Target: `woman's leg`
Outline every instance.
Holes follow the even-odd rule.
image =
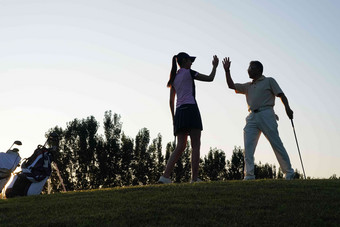
[[[170,156],[168,161],[167,164],[165,171],[163,175],[165,178],[169,178],[173,169],[175,164],[178,160],[182,154],[186,147],[187,139],[187,133],[179,133],[177,136],[177,145],[175,149]]]
[[[192,129],[190,132],[191,143],[192,147],[191,163],[192,175],[192,181],[197,181],[199,167],[200,155],[201,136],[201,130],[199,129]]]

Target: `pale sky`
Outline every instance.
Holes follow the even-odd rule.
[[[171,116],[169,106],[169,90],[166,86],[171,66],[172,56],[182,51],[198,57],[191,68],[203,74],[210,74],[212,57],[215,53],[221,59],[215,79],[212,83],[196,82],[196,95],[203,121],[201,158],[207,154],[210,147],[222,149],[230,160],[234,146],[243,146],[243,129],[248,112],[245,97],[227,88],[221,60],[225,57],[231,57],[231,73],[235,82],[249,82],[246,70],[251,59],[263,62],[265,76],[275,78],[287,96],[294,113],[294,121],[307,177],[328,178],[333,174],[340,176],[340,155],[338,144],[340,137],[340,102],[337,96],[339,89],[340,29],[340,1],[290,0],[229,1],[225,0],[205,1],[201,0],[183,1],[179,0],[169,1],[58,0],[0,0],[0,149],[5,152],[15,139],[24,142],[20,150],[22,158],[30,156],[37,145],[45,142],[44,132],[57,125],[65,129],[67,122],[93,116],[102,124],[106,109],[121,115],[125,134],[133,138],[142,127],[149,128],[152,140],[159,132],[163,137],[163,149],[173,138]],[[280,136],[289,154],[294,169],[302,170],[292,128],[281,101],[277,98],[275,109],[280,118],[279,125]],[[279,165],[268,142],[262,134],[255,155],[256,162]]]

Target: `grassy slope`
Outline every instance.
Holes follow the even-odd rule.
[[[0,226],[50,226],[145,226],[193,226],[197,225],[224,226],[244,225],[251,226],[267,225],[271,226],[282,225],[305,226],[340,225],[340,180],[296,180],[292,181],[274,180],[259,180],[255,181],[236,181],[187,184],[160,185],[137,187],[116,188],[112,189],[65,193],[0,200]]]

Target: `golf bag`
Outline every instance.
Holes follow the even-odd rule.
[[[0,193],[10,178],[11,172],[10,170],[6,169],[0,169]]]
[[[53,161],[52,152],[51,152],[53,148],[47,148],[44,146],[39,145],[32,155],[32,156],[24,160],[21,166],[22,170],[21,172],[15,175],[12,181],[8,186],[5,193],[7,198],[18,196],[25,196],[36,195],[40,194],[46,182],[50,176],[52,171],[51,162]]]
[[[14,148],[16,149],[10,150],[9,150],[5,153],[1,152],[0,155],[0,193],[1,193],[5,185],[6,185],[10,178],[12,173],[18,166],[21,160],[21,158],[19,154],[18,153],[18,149]]]

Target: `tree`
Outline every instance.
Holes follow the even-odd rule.
[[[296,169],[295,168],[294,179],[304,179],[304,177],[302,173],[301,173]]]
[[[203,168],[205,175],[208,180],[215,181],[222,180],[226,179],[227,175],[226,164],[226,160],[225,153],[221,150],[214,148],[215,149],[210,148],[209,154],[205,156],[204,161]]]
[[[97,172],[95,156],[98,138],[97,137],[97,132],[99,125],[95,118],[91,116],[86,119],[81,120],[75,119],[67,124],[67,127],[64,131],[60,128],[56,127],[53,130],[58,133],[60,138],[59,147],[59,152],[53,155],[56,157],[54,158],[62,176],[65,185],[68,190],[96,188]]]
[[[227,164],[228,168],[227,179],[232,180],[239,180],[244,178],[244,160],[243,151],[240,147],[236,147],[235,145],[232,156],[231,161],[228,161]]]
[[[75,175],[76,181],[75,182],[76,188],[81,189],[89,189],[94,188],[95,183],[96,179],[95,175],[97,170],[95,157],[97,142],[96,136],[99,125],[93,116],[86,119],[80,120],[75,119],[74,121],[69,124],[66,133],[67,134],[69,133],[70,137],[71,149],[74,154],[74,158],[76,165],[75,171]]]
[[[275,165],[273,168],[273,165],[269,165],[267,162],[265,165],[260,164],[262,163],[260,161],[259,164],[255,164],[255,170],[254,170],[256,178],[259,179],[274,179],[276,178],[276,174]]]
[[[277,175],[277,179],[283,179],[283,173],[281,167],[279,167]]]
[[[150,144],[150,133],[147,128],[143,128],[139,131],[134,140],[126,135],[122,131],[122,123],[118,115],[106,110],[103,121],[104,135],[98,135],[99,124],[93,116],[88,117],[85,119],[75,119],[67,124],[65,129],[58,127],[50,129],[49,132],[57,132],[60,138],[59,151],[54,154],[54,161],[57,165],[67,190],[79,190],[106,187],[153,184],[157,182],[158,179],[164,171],[166,162],[175,148],[175,142],[168,142],[166,146],[165,158],[162,152],[162,137],[159,133],[156,138]],[[204,159],[200,158],[199,169],[199,177],[206,180],[243,179],[244,173],[244,165],[243,150],[239,147],[235,146],[232,155],[231,160],[226,160],[225,153],[217,148],[211,149]],[[172,171],[171,178],[176,182],[186,182],[190,181],[191,175],[191,155],[192,151],[189,141],[186,148]],[[257,178],[283,178],[283,174],[280,168],[276,172],[276,167],[267,163],[263,165],[260,163],[254,167]],[[53,172],[51,178],[52,183],[51,187],[54,192],[61,190],[60,182],[55,172]],[[296,169],[295,178],[299,179],[303,177]]]
[[[162,152],[162,138],[161,134],[158,134],[156,141],[157,160],[157,172],[156,176],[157,180],[158,180],[160,176],[161,176],[165,169],[165,159]]]
[[[145,127],[138,132],[138,133],[135,140],[134,159],[135,157],[134,164],[134,173],[135,179],[134,177],[133,184],[135,185],[140,184],[144,185],[147,184],[148,180],[149,172],[147,160],[149,159],[149,154],[147,151],[148,146],[150,139],[149,131]]]
[[[168,142],[166,148],[165,162],[167,162],[164,164],[167,164],[168,161],[172,152],[174,151],[176,146],[174,142]]]
[[[183,164],[183,173],[181,178],[181,182],[189,182],[191,179],[192,172],[191,171],[191,158],[192,152],[191,143],[189,142],[187,142],[186,148],[183,153],[180,159],[182,159],[181,160]]]
[[[170,178],[172,178],[174,182],[178,183],[183,182],[188,182],[191,178],[191,162],[190,155],[192,151],[191,149],[190,142],[188,142],[185,149],[176,163],[172,172],[170,176]],[[168,142],[166,148],[166,154],[165,156],[166,164],[169,159],[172,152],[175,150],[176,146],[174,142]]]
[[[336,174],[333,174],[329,179],[335,180],[340,179],[339,177],[338,179]]]
[[[174,169],[171,175],[171,177],[176,183],[187,182],[191,179],[191,165],[190,156],[191,152],[190,143],[188,142],[185,149],[176,163],[174,167]]]
[[[64,185],[66,185],[70,186],[70,182],[66,181],[65,180],[68,180],[68,173],[69,172],[65,171],[67,164],[66,158],[64,158],[64,154],[60,152],[60,146],[63,142],[63,132],[62,128],[58,127],[57,127],[50,129],[45,135],[46,139],[53,132],[57,134],[58,136],[59,143],[54,145],[58,146],[57,147],[56,152],[52,153],[53,160],[52,160],[60,171],[60,174],[63,179],[66,179],[63,181]],[[52,168],[52,172],[49,180],[52,193],[53,192],[58,192],[63,191],[63,189],[59,178],[54,168]],[[48,147],[54,146],[48,142]],[[47,192],[47,188],[45,184],[45,187],[44,192]]]
[[[102,168],[100,171],[100,175],[103,180],[104,178],[104,186],[106,187],[119,186],[123,185],[120,178],[121,174],[121,166],[122,154],[120,145],[121,139],[122,124],[120,121],[120,116],[116,114],[112,115],[112,111],[106,111],[104,115],[104,135],[105,133],[104,149],[101,154],[98,154],[98,157],[100,157],[99,164]]]
[[[132,165],[134,158],[134,151],[133,149],[134,143],[133,139],[132,139],[128,137],[123,133],[122,137],[121,138],[121,151],[122,155],[121,166],[121,180],[123,185],[127,186],[132,185],[132,178],[133,176]]]
[[[148,184],[154,184],[159,179],[156,179],[157,169],[157,156],[156,152],[157,148],[157,139],[154,139],[150,145],[147,150],[146,161],[146,168],[148,173],[147,178],[148,178],[147,183]]]
[[[159,133],[149,147],[148,150],[149,155],[147,156],[149,157],[148,162],[148,166],[150,174],[149,177],[149,184],[153,184],[157,182],[159,178],[162,174],[165,168],[164,159],[164,157],[162,153],[162,137]]]

